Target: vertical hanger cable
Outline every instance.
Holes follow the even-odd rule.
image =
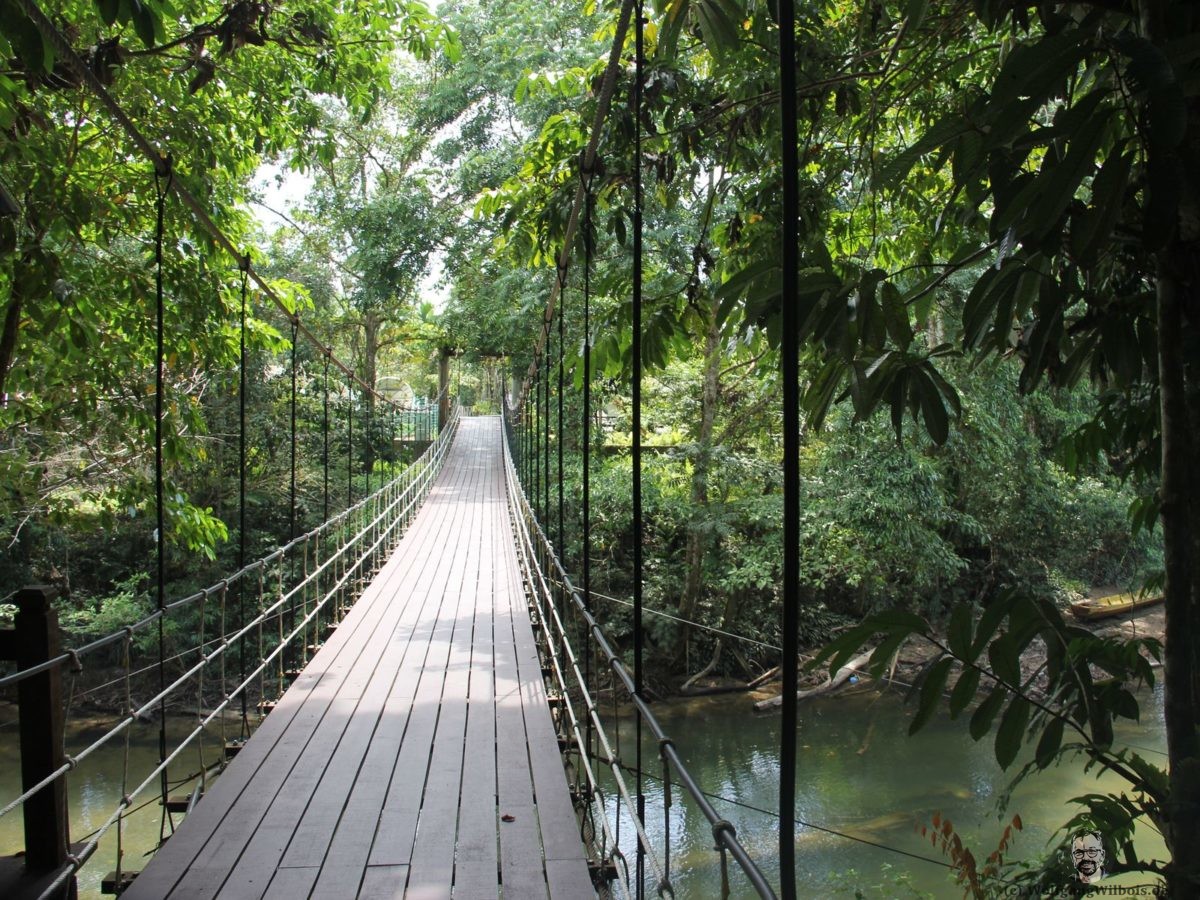
[[[634,130],[634,154],[632,168],[634,194],[633,223],[632,359],[633,365],[632,388],[632,493],[634,542],[633,563],[635,688],[639,698],[643,697],[644,681],[643,577],[644,573],[643,546],[644,532],[642,486],[642,326],[643,254],[642,133],[644,58],[644,3],[637,0],[635,12],[635,60],[632,99]],[[637,815],[642,824],[645,820],[645,799],[642,774],[642,716],[636,716],[636,765]],[[636,853],[637,898],[644,896],[645,850],[639,840]]]
[[[796,897],[795,844],[795,794],[797,747],[798,636],[800,595],[799,584],[800,464],[799,314],[797,306],[799,251],[799,205],[795,23],[794,0],[779,0],[780,45],[780,77],[783,191],[781,365],[783,403],[783,477],[784,481],[783,562],[782,706],[779,803],[780,811],[779,845],[781,893],[785,900]]]
[[[163,422],[165,385],[164,318],[164,265],[163,248],[165,224],[165,203],[173,178],[171,157],[161,157],[155,168],[156,208],[155,259],[156,320],[155,331],[156,348],[155,363],[154,436],[155,447],[156,567],[156,607],[160,614],[157,620],[159,701],[159,764],[166,761],[165,691],[165,535]],[[164,765],[160,778],[162,801],[162,818],[160,822],[160,841],[166,839],[168,788],[167,770]]]

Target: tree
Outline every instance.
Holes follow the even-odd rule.
[[[0,20],[0,51],[10,63],[0,77],[0,179],[14,203],[0,223],[0,292],[4,307],[0,357],[5,476],[12,488],[2,508],[12,537],[28,522],[92,519],[108,524],[146,509],[152,427],[155,182],[151,161],[141,158],[78,72],[16,4],[7,4]],[[79,0],[55,5],[54,23],[87,67],[154,145],[173,156],[173,176],[204,204],[212,221],[239,247],[252,244],[251,221],[244,206],[249,178],[261,161],[294,151],[300,159],[327,159],[337,146],[322,124],[325,104],[337,101],[353,114],[368,118],[398,48],[427,56],[455,46],[445,29],[419,4],[386,3],[365,19],[356,4],[175,3]],[[164,273],[167,313],[166,455],[169,497],[168,540],[211,553],[224,532],[210,510],[188,502],[186,472],[207,458],[205,397],[218,373],[236,364],[237,264],[170,197],[167,202]],[[273,345],[267,329],[252,329],[254,349]]]
[[[958,93],[954,107],[880,171],[880,183],[896,184],[931,154],[953,167],[943,215],[984,220],[996,260],[972,289],[962,310],[964,349],[971,354],[1012,353],[1023,359],[1021,386],[1029,390],[1044,377],[1069,385],[1087,373],[1109,392],[1096,423],[1078,433],[1080,450],[1108,452],[1159,488],[1145,503],[1159,508],[1166,551],[1167,628],[1165,681],[1170,775],[1164,784],[1142,770],[1136,776],[1155,802],[1142,807],[1161,829],[1173,858],[1165,873],[1173,897],[1200,893],[1200,747],[1197,642],[1192,622],[1199,597],[1193,452],[1200,434],[1195,367],[1197,200],[1195,174],[1200,163],[1200,110],[1196,97],[1197,57],[1183,49],[1200,28],[1200,16],[1190,3],[1144,2],[1130,4],[1082,3],[1064,11],[1022,3],[974,5],[983,27],[1005,40],[1009,51],[987,89]],[[889,360],[902,346],[872,360],[867,388],[877,400],[896,388],[903,366],[888,372]],[[1127,714],[1129,703],[1084,692],[1114,714]],[[1104,668],[1118,679],[1131,674],[1110,658]],[[939,415],[924,415],[937,438]],[[1102,751],[1106,735],[1094,731],[1091,739]],[[1025,732],[1009,720],[1008,734]]]

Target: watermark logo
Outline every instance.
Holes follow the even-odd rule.
[[[1105,877],[1105,851],[1103,847],[1101,831],[1084,830],[1075,833],[1071,840],[1071,860],[1075,870],[1078,882],[1084,884],[1094,884]]]

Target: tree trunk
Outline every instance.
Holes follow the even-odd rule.
[[[450,360],[452,353],[451,348],[441,348],[439,355],[438,370],[438,388],[439,392],[438,407],[438,432],[444,429],[449,419],[450,407]]]
[[[861,654],[848,662],[838,670],[834,676],[816,687],[799,691],[796,696],[798,701],[832,692],[841,686],[853,676],[862,674],[875,650],[871,649]],[[783,694],[755,702],[754,707],[759,711],[782,706],[783,702]]]
[[[704,530],[695,526],[702,523],[707,513],[708,499],[708,478],[712,448],[712,438],[719,397],[719,379],[721,359],[719,325],[717,321],[717,309],[715,303],[710,306],[709,322],[705,341],[701,417],[691,485],[692,525],[689,529],[685,557],[686,572],[684,590],[678,606],[679,617],[688,620],[694,619],[702,589],[703,567],[708,538]],[[682,624],[678,646],[678,658],[686,658],[691,626]]]
[[[1187,405],[1187,367],[1184,362],[1185,300],[1175,273],[1160,264],[1157,289],[1158,300],[1162,434],[1161,518],[1163,527],[1165,569],[1166,641],[1164,661],[1165,713],[1170,773],[1170,796],[1164,837],[1171,851],[1174,873],[1169,881],[1171,897],[1196,896],[1200,875],[1200,740],[1197,717],[1195,616],[1197,539],[1194,517],[1195,487],[1194,483],[1195,435]]]
[[[0,398],[4,398],[6,390],[7,376],[11,368],[15,354],[22,304],[22,294],[19,283],[14,279],[10,293],[10,299],[5,315],[2,332],[0,332]]]
[[[1177,148],[1150,148],[1149,167],[1176,165],[1185,178],[1178,187],[1179,207],[1171,239],[1157,255],[1157,299],[1162,453],[1160,494],[1164,544],[1166,627],[1164,662],[1165,711],[1170,789],[1163,835],[1172,859],[1166,882],[1173,898],[1200,898],[1200,634],[1200,519],[1196,490],[1200,485],[1195,462],[1200,446],[1200,302],[1197,291],[1200,278],[1200,187],[1195,166],[1200,165],[1200,102],[1190,99],[1187,108],[1187,126],[1183,142]],[[1159,46],[1178,37],[1183,20],[1177,16],[1167,25],[1167,4],[1150,2],[1142,10],[1146,36]],[[1193,10],[1187,33],[1194,35],[1200,19]]]
[[[363,380],[370,388],[364,399],[366,414],[363,429],[364,464],[367,472],[373,472],[375,457],[375,448],[373,431],[376,402],[374,392],[377,382],[377,359],[379,351],[380,333],[383,323],[380,316],[371,310],[364,314]]]

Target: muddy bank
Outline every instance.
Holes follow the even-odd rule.
[[[1076,620],[1066,613],[1069,622],[1102,637],[1131,638],[1151,638],[1165,642],[1165,606],[1157,605],[1112,618],[1089,622]],[[762,683],[749,683],[727,678],[711,678],[697,681],[686,695],[674,695],[672,703],[705,696],[736,693],[747,701],[758,704],[780,696],[780,681],[777,673]],[[912,685],[924,666],[940,652],[935,646],[919,638],[912,638],[901,647],[894,667],[885,680],[902,687]],[[840,684],[831,685],[827,668],[823,667],[815,672],[801,671],[799,691],[818,691],[827,687],[830,694],[869,689],[873,681],[866,673],[844,673]],[[1046,651],[1040,639],[1034,639],[1022,657],[1021,664],[1023,676],[1028,678],[1046,663]],[[813,648],[801,654],[802,663],[815,657],[818,648]],[[946,689],[952,688],[957,678],[957,673],[951,673]]]

